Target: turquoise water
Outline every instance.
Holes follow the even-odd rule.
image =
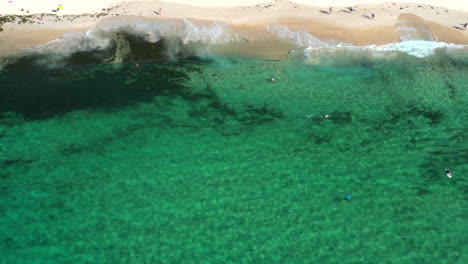
[[[174,61],[146,60],[136,67],[134,63],[69,65],[49,69],[22,62],[6,68],[0,75],[0,243],[1,263],[468,263],[466,236],[468,149],[467,141],[468,57],[464,54],[451,55],[441,51],[425,60],[402,54],[387,58],[373,58],[364,54],[346,57],[323,55],[320,65],[307,64],[304,59],[269,61],[254,59],[208,57]],[[453,179],[445,176],[445,167],[451,168]],[[353,197],[349,202],[342,200],[349,192]],[[278,80],[274,83],[267,81],[270,76]]]

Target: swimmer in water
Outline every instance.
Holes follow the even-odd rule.
[[[272,82],[277,82],[275,81],[277,80],[272,77],[271,77],[268,79]]]
[[[347,194],[344,199],[344,200],[349,201],[351,201],[349,200],[353,197],[349,194]]]
[[[452,178],[452,176],[451,172],[449,168],[445,168],[446,175],[448,178]]]

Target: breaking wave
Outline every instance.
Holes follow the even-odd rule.
[[[45,45],[25,50],[25,54],[15,58],[1,59],[0,66],[13,62],[33,60],[35,64],[55,67],[70,63],[81,64],[102,62],[107,63],[118,63],[146,59],[153,59],[186,57],[209,54],[211,46],[229,43],[238,39],[237,34],[226,24],[217,22],[209,24],[196,24],[186,19],[170,21],[157,21],[134,17],[127,17],[119,20],[103,21],[94,28],[84,33],[78,32],[69,32],[57,39],[49,42]]]
[[[201,23],[195,23],[186,19],[165,21],[147,20],[137,17],[127,17],[116,19],[104,20],[95,27],[84,33],[78,32],[68,32],[61,37],[44,45],[27,50],[26,54],[18,57],[0,59],[0,69],[12,63],[32,63],[52,67],[61,66],[65,64],[109,63],[119,63],[147,59],[161,59],[185,57],[211,55],[215,46],[245,44],[245,39],[240,37],[229,25],[218,22],[209,24]],[[420,58],[427,57],[433,55],[439,50],[443,50],[468,52],[468,45],[458,45],[434,41],[436,37],[429,31],[424,28],[414,28],[409,25],[403,24],[397,28],[401,36],[401,42],[381,45],[355,46],[334,41],[321,39],[301,30],[294,31],[280,25],[267,25],[266,30],[266,39],[278,39],[291,44],[296,49],[289,51],[289,58],[304,58],[314,63],[320,63],[319,57],[332,54],[339,56],[345,56],[351,53],[360,53],[364,52],[374,57],[385,56],[389,54],[401,53]]]
[[[332,47],[308,47],[303,50],[304,56],[314,63],[320,63],[321,61],[314,60],[324,55],[337,54],[341,54],[345,53],[349,55],[350,53],[359,54],[365,53],[367,55],[374,58],[402,54],[413,56],[419,58],[425,58],[434,55],[439,51],[460,52],[468,52],[468,45],[456,45],[443,42],[425,41],[413,40],[415,41],[405,41],[397,43],[392,43],[384,45],[378,45],[356,46],[340,44]]]

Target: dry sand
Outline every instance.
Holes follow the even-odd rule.
[[[64,14],[78,14],[98,12],[103,8],[120,5],[123,3],[136,2],[140,2],[142,7],[148,3],[158,3],[162,5],[166,3],[188,5],[200,7],[229,7],[252,6],[261,5],[269,2],[273,3],[286,2],[281,0],[272,1],[264,0],[165,0],[161,1],[153,0],[141,0],[139,1],[131,0],[55,0],[0,0],[0,14],[24,14],[28,9],[30,14],[45,13],[49,13],[59,5],[62,4],[63,8],[60,12]],[[360,5],[372,5],[384,3],[394,3],[398,5],[402,5],[407,3],[421,5],[428,5],[436,7],[442,7],[455,10],[468,12],[468,2],[464,0],[396,0],[392,1],[372,0],[330,0],[326,1],[320,0],[290,0],[289,2],[306,6],[312,6],[322,8],[332,6],[339,8]]]
[[[12,4],[5,0],[0,0],[0,14],[18,14],[22,16],[0,16],[0,54],[10,53],[15,50],[44,44],[56,38],[61,34],[68,31],[81,31],[91,28],[103,19],[116,18],[127,16],[141,16],[147,19],[189,19],[209,21],[220,21],[230,24],[243,38],[253,34],[260,51],[262,45],[268,46],[267,43],[261,44],[261,36],[268,24],[279,24],[294,30],[301,29],[321,39],[332,40],[357,45],[381,44],[397,42],[400,40],[397,29],[400,23],[416,24],[432,31],[438,41],[457,44],[468,44],[468,31],[461,30],[462,26],[468,19],[468,1],[418,0],[409,0],[404,3],[397,1],[387,2],[372,0],[345,1],[341,0],[325,2],[334,4],[333,14],[328,14],[328,8],[323,8],[323,1],[313,0],[275,1],[259,4],[267,0],[191,0],[141,1],[140,2],[109,0],[92,1],[88,0],[73,1],[69,0],[45,0],[41,1],[29,0],[13,0]],[[64,8],[57,12],[51,12],[61,4]],[[354,12],[344,7],[353,4]],[[377,14],[375,19],[369,19],[373,11]],[[158,14],[160,7],[162,12]]]

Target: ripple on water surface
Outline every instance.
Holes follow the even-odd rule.
[[[467,170],[466,122],[468,70],[466,59],[441,52],[423,60],[405,55],[380,59],[362,54],[351,59],[336,57],[321,58],[321,65],[304,64],[301,60],[267,61],[232,58],[200,58],[196,60],[175,62],[145,61],[138,68],[133,64],[69,66],[57,69],[38,69],[11,67],[0,74],[0,154],[0,235],[0,251],[5,262],[68,263],[148,262],[153,263],[225,262],[274,263],[456,263],[464,260],[463,249],[467,183],[463,176]],[[444,167],[452,168],[453,179],[444,176]],[[348,202],[342,200],[348,192],[354,197]]]

